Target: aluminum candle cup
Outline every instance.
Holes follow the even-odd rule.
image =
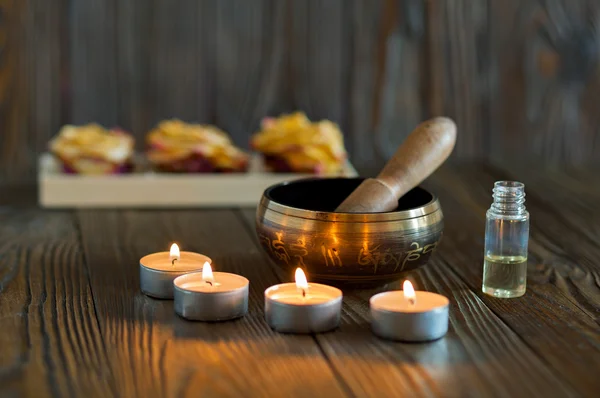
[[[184,251],[180,253],[176,244],[172,244],[170,252],[160,252],[147,255],[141,258],[139,267],[140,271],[140,288],[143,293],[154,298],[167,299],[173,299],[173,280],[177,277],[190,272],[201,271],[204,263],[213,261],[208,257],[197,253]]]
[[[424,342],[438,339],[444,336],[448,329],[448,320],[449,300],[444,296],[429,292],[412,290],[412,285],[407,281],[404,286],[404,291],[393,291],[377,294],[370,299],[372,330],[374,334],[385,339],[409,342]],[[407,283],[411,286],[407,289]]]
[[[279,332],[301,334],[326,332],[339,326],[342,301],[343,296],[341,290],[330,286],[312,283],[308,284],[302,272],[303,282],[298,283],[299,275],[297,270],[296,283],[286,283],[273,286],[265,290],[265,315],[267,322],[271,328]]]
[[[236,274],[220,272],[210,272],[211,276],[207,277],[206,269],[210,269],[210,265],[205,265],[202,272],[196,272],[180,276],[173,281],[174,287],[174,308],[176,313],[185,319],[201,321],[224,321],[242,317],[247,313],[248,307],[249,282],[246,278]]]

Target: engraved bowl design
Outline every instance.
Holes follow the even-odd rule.
[[[309,178],[273,185],[265,190],[256,213],[256,229],[259,240],[266,253],[283,271],[292,275],[296,267],[301,267],[308,272],[310,280],[339,285],[371,286],[385,284],[401,278],[408,272],[426,264],[439,243],[443,230],[443,215],[437,196],[418,186],[400,199],[398,209],[392,212],[356,214],[332,212],[361,182],[363,178]]]

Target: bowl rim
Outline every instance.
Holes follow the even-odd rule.
[[[331,179],[343,179],[343,177],[309,177],[282,182],[272,185],[264,190],[264,191],[258,206],[284,215],[312,220],[343,222],[378,222],[407,220],[426,216],[441,209],[438,198],[435,194],[419,185],[413,189],[418,188],[423,190],[431,195],[432,199],[427,203],[421,206],[405,210],[379,213],[353,213],[316,211],[303,209],[282,204],[274,200],[270,195],[271,191],[282,186],[304,181]],[[360,177],[352,177],[355,179]]]

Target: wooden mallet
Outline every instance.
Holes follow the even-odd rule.
[[[454,148],[456,137],[456,125],[451,119],[444,117],[436,117],[420,124],[406,139],[376,178],[370,178],[363,181],[337,208],[335,212],[358,213],[371,213],[392,211],[397,208],[399,199],[409,191],[417,186],[439,167],[448,157]]]

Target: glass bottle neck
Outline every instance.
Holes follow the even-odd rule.
[[[508,215],[512,216],[517,215],[521,215],[526,213],[525,200],[524,184],[519,182],[511,181],[499,181],[494,184],[493,195],[494,200],[490,208],[491,212],[497,215]]]

